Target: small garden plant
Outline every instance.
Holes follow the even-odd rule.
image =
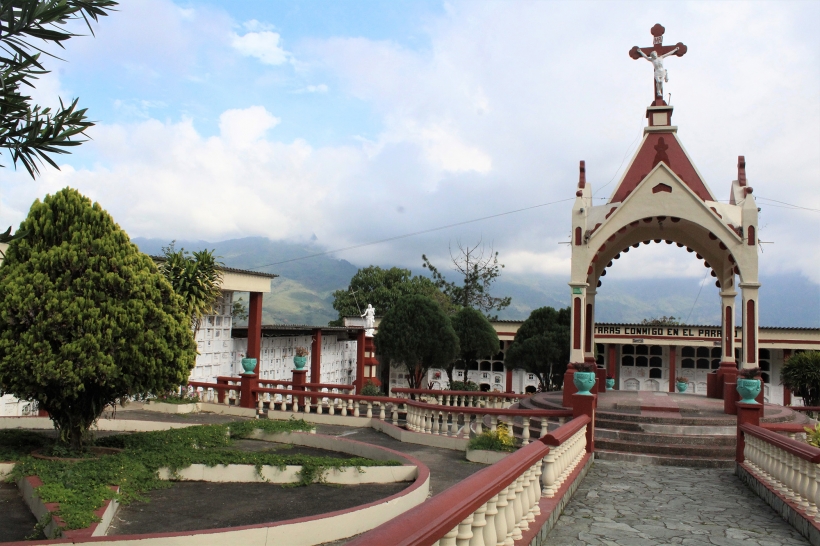
[[[679,376],[676,378],[676,382],[679,383],[688,383],[690,379],[684,376]]]
[[[505,423],[499,422],[494,433],[492,430],[487,430],[469,440],[468,449],[473,450],[487,450],[494,451],[511,452],[515,450],[514,438],[510,434],[509,428]]]
[[[761,373],[761,368],[757,367],[753,368],[745,368],[739,370],[739,377],[743,379],[758,379]]]
[[[573,364],[576,372],[594,373],[597,369],[597,365],[593,363],[589,362],[579,363]]]
[[[479,385],[472,381],[453,381],[450,385],[449,390],[458,391],[479,391],[480,389]]]
[[[297,346],[294,350],[295,352],[295,356],[303,357],[307,357],[309,354],[309,350],[305,347],[301,346]]]
[[[382,396],[381,388],[374,384],[372,381],[368,380],[362,388],[361,395],[366,396]]]
[[[60,502],[57,513],[66,523],[67,529],[85,528],[96,520],[93,512],[102,506],[107,499],[116,498],[122,503],[147,500],[144,494],[152,490],[171,487],[171,483],[158,479],[159,468],[168,468],[172,473],[194,464],[213,466],[224,464],[254,464],[259,472],[264,465],[282,468],[288,465],[302,465],[299,486],[321,481],[325,471],[345,467],[392,466],[401,465],[396,461],[375,461],[359,457],[339,458],[287,454],[276,451],[247,452],[231,449],[235,440],[248,437],[258,430],[269,433],[311,430],[313,426],[303,420],[278,421],[268,420],[250,420],[218,425],[195,426],[164,431],[117,435],[98,439],[94,445],[124,449],[121,453],[75,462],[36,459],[30,456],[32,450],[46,448],[54,443],[53,439],[31,432],[15,430],[0,430],[0,460],[18,462],[8,479],[14,481],[27,476],[37,476],[45,483],[36,490],[43,502]],[[120,491],[117,495],[110,489],[110,485],[120,486]]]
[[[816,447],[820,447],[820,423],[816,424],[815,428],[808,427],[804,427],[806,434],[806,443],[812,446]]]
[[[184,392],[180,394],[175,392],[171,392],[157,396],[155,399],[148,401],[151,402],[174,404],[189,404],[198,403],[199,401],[198,396]]]

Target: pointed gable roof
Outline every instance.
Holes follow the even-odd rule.
[[[714,198],[680,143],[675,133],[671,132],[648,132],[624,175],[612,195],[610,202],[615,203],[622,202],[638,185],[658,163],[663,162],[703,201],[714,201]]]

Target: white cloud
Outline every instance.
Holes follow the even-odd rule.
[[[328,86],[325,84],[319,84],[317,85],[308,85],[305,89],[306,92],[311,93],[328,93]]]
[[[242,36],[233,33],[231,44],[233,48],[243,55],[256,58],[260,61],[265,64],[277,66],[288,62],[291,57],[290,53],[284,50],[280,44],[281,38],[280,34],[269,30],[263,30],[255,32],[248,32]]]
[[[247,148],[265,136],[266,132],[280,123],[280,119],[270,114],[264,107],[254,106],[246,109],[232,109],[221,114],[219,124],[222,140],[234,147]]]

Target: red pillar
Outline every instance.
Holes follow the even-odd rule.
[[[608,344],[608,355],[607,364],[608,374],[614,378],[616,373],[616,344]]]
[[[313,330],[313,336],[311,352],[311,370],[310,383],[321,383],[321,363],[322,341],[322,330],[318,328]]]
[[[240,388],[240,407],[247,408],[256,408],[256,402],[253,391],[258,385],[258,374],[242,374]]]
[[[745,440],[744,435],[739,427],[744,424],[759,426],[761,417],[763,412],[763,406],[760,404],[748,404],[739,402],[736,404],[737,410],[737,439],[736,462],[740,463],[744,462],[744,458]]]
[[[736,377],[735,375],[730,383],[726,378],[723,387],[724,413],[733,415],[737,415],[737,403],[740,399],[740,396],[736,388]]]
[[[304,385],[306,381],[307,370],[304,369],[300,370],[293,370],[292,385],[292,390],[297,391],[305,391],[306,389]],[[300,395],[299,399],[299,403],[302,408],[304,408],[306,401],[306,397]]]
[[[508,368],[506,371],[506,393],[513,393],[513,370]]]
[[[257,358],[257,365],[254,371],[255,374],[259,375],[261,359],[260,357],[261,347],[262,306],[263,293],[259,292],[250,292],[248,327],[248,336],[247,351],[246,358]]]
[[[364,375],[365,347],[366,343],[365,330],[363,329],[358,332],[357,339],[357,352],[356,375],[354,382],[356,389],[356,394],[360,394],[363,388],[365,381]]]
[[[669,392],[674,394],[676,386],[676,346],[669,346]]]
[[[577,417],[581,415],[588,415],[591,420],[586,431],[586,451],[591,454],[594,450],[594,435],[595,413],[597,406],[597,395],[584,395],[576,393],[572,395],[573,418]]]

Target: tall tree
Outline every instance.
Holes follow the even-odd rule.
[[[456,313],[452,320],[452,324],[459,340],[461,362],[465,365],[469,362],[485,356],[491,356],[499,351],[499,341],[497,333],[485,315],[479,311],[468,307],[464,307]],[[457,361],[452,361],[444,367],[448,375],[449,383],[454,384],[453,371]]]
[[[421,295],[410,295],[402,298],[384,315],[374,338],[375,345],[381,361],[388,366],[403,367],[407,370],[410,388],[420,388],[429,369],[433,367],[442,368],[452,361],[458,354],[459,342],[450,320],[437,303],[428,297]]]
[[[491,246],[488,252],[483,242],[479,241],[475,246],[458,244],[459,254],[454,256],[451,247],[450,256],[455,270],[462,278],[462,284],[447,281],[445,277],[429,260],[426,255],[422,255],[423,266],[429,270],[436,286],[457,306],[477,309],[486,314],[489,319],[493,320],[497,319],[497,315],[490,315],[491,310],[500,311],[511,305],[511,297],[493,297],[490,292],[491,286],[500,275],[500,271],[505,267],[498,260],[498,252],[494,252]]]
[[[805,406],[816,406],[820,404],[820,351],[806,351],[792,355],[783,366],[781,372],[781,383],[797,396],[802,398]]]
[[[561,381],[569,360],[570,326],[570,311],[568,307],[557,311],[551,307],[543,307],[534,310],[518,330],[515,340],[508,350],[505,359],[505,365],[509,368],[520,368],[537,376],[542,390],[552,390],[561,386]]]
[[[118,3],[113,0],[0,0],[0,148],[8,151],[15,167],[19,161],[33,179],[39,172],[38,163],[46,162],[59,170],[57,165],[48,154],[68,154],[68,147],[80,145],[84,141],[77,138],[95,124],[86,118],[86,109],[77,109],[78,98],[66,105],[60,100],[60,108],[55,111],[48,107],[32,104],[32,98],[25,93],[25,87],[34,88],[37,77],[50,72],[40,63],[44,48],[51,44],[64,48],[63,42],[78,35],[65,29],[65,25],[74,20],[82,19],[93,35],[91,23],[111,11]],[[12,235],[11,228],[0,235],[0,243],[8,243],[27,234],[20,231]]]
[[[198,330],[202,316],[213,314],[213,305],[221,295],[222,265],[215,257],[212,250],[205,250],[189,253],[182,248],[176,250],[173,240],[168,247],[163,247],[163,254],[164,260],[160,264],[159,269],[172,286],[176,294],[180,296],[190,319],[192,328],[194,332]]]
[[[7,393],[24,400],[35,400],[49,413],[62,441],[79,450],[88,431],[106,406],[135,395],[164,392],[185,382],[195,362],[196,348],[184,304],[148,256],[142,254],[105,210],[68,187],[33,204],[27,217],[19,227],[29,235],[10,244],[0,271],[0,394]]]
[[[368,304],[373,305],[378,315],[383,316],[392,309],[401,298],[415,294],[427,296],[439,303],[446,310],[450,310],[451,304],[430,279],[419,276],[412,276],[411,270],[394,267],[389,269],[384,269],[377,266],[370,266],[361,269],[352,277],[348,288],[344,290],[338,290],[333,293],[334,300],[333,307],[339,314],[339,319],[330,322],[330,326],[342,326],[344,316],[360,316]]]

